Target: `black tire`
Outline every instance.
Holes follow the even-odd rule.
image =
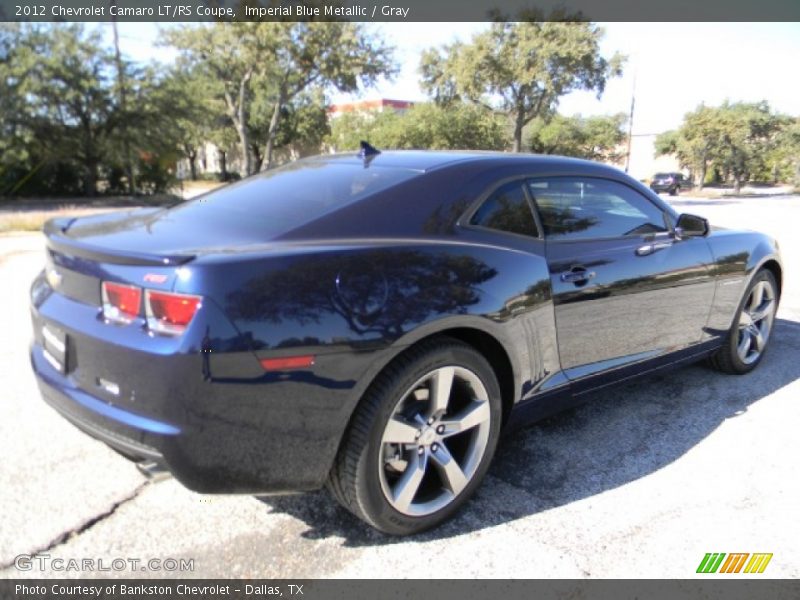
[[[358,405],[346,433],[328,480],[328,488],[340,503],[358,517],[380,531],[395,535],[415,534],[438,525],[454,515],[469,498],[481,482],[493,457],[500,431],[502,412],[501,392],[494,372],[486,359],[471,346],[451,338],[442,337],[430,340],[408,350],[392,362],[373,382]],[[445,506],[433,513],[422,516],[410,516],[395,509],[383,491],[381,470],[386,468],[382,462],[383,435],[389,420],[417,382],[436,369],[454,366],[468,370],[480,380],[486,390],[489,409],[488,440],[475,470],[465,487]]]
[[[752,362],[746,363],[741,359],[737,350],[740,332],[739,327],[740,319],[753,288],[761,282],[767,282],[773,291],[775,304],[773,311],[773,318],[779,299],[777,283],[773,274],[767,269],[762,269],[752,278],[741,299],[729,331],[723,346],[712,355],[709,360],[710,365],[717,370],[725,373],[738,375],[748,373],[757,367],[763,359],[771,334],[767,337],[764,348]],[[768,334],[771,333],[772,322]]]
[[[669,194],[670,196],[674,196],[678,195],[678,187],[676,186],[669,190]]]

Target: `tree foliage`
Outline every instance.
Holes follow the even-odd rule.
[[[532,152],[544,154],[554,154],[615,163],[620,162],[624,156],[622,147],[627,135],[623,128],[628,118],[622,113],[616,115],[583,117],[579,115],[569,117],[557,115],[549,119],[536,118],[526,129],[527,144]]]
[[[158,101],[162,79],[153,68],[136,66],[127,61],[119,62],[125,76],[120,80],[115,76],[117,65],[98,29],[88,29],[80,24],[43,26],[29,25],[3,28],[0,79],[3,87],[2,102],[3,155],[0,171],[0,194],[52,193],[95,195],[101,182],[105,192],[122,192],[128,189],[125,173],[130,151],[136,169],[142,176],[138,191],[159,191],[170,185],[170,168],[179,157],[169,132],[174,113],[164,97]],[[119,82],[124,82],[127,101],[125,109],[120,105]]]
[[[701,106],[685,115],[683,123],[677,130],[665,132],[656,138],[655,148],[657,155],[674,154],[683,166],[689,168],[694,176],[696,185],[701,189],[711,172],[723,181],[731,181],[737,194],[744,182],[752,179],[763,181],[776,180],[784,172],[797,162],[798,150],[793,148],[791,131],[795,121],[785,116],[773,112],[766,101],[752,103],[727,101],[718,107]]]
[[[507,116],[511,125],[514,152],[522,151],[523,128],[533,120],[554,114],[560,98],[574,90],[589,90],[601,95],[609,78],[620,74],[624,58],[617,53],[608,60],[601,55],[599,45],[603,35],[603,29],[589,22],[527,21],[493,23],[488,31],[477,34],[470,43],[455,43],[440,49],[429,49],[423,53],[420,66],[423,87],[437,103],[445,105],[455,100],[461,99],[476,103]]]
[[[225,23],[169,30],[164,35],[164,42],[180,50],[182,64],[203,74],[209,89],[224,105],[238,135],[240,150],[247,174],[254,172],[257,165],[271,166],[274,150],[281,134],[281,121],[286,114],[294,114],[312,98],[321,98],[320,91],[328,89],[349,92],[372,85],[382,76],[391,76],[396,68],[392,60],[392,49],[376,37],[368,35],[362,24],[345,22],[267,22],[229,24]]]
[[[452,103],[445,108],[430,102],[412,106],[403,114],[388,112],[374,114],[364,113],[349,113],[335,118],[331,124],[331,132],[327,142],[335,151],[356,150],[361,140],[367,140],[376,147],[390,149],[467,149],[500,150],[505,149],[509,142],[508,129],[503,118],[480,106],[462,103]]]

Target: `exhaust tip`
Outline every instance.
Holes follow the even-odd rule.
[[[171,477],[171,473],[161,464],[152,460],[145,460],[136,463],[138,470],[151,482],[156,483],[167,479]]]

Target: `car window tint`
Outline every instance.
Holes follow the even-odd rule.
[[[367,169],[362,162],[312,160],[296,162],[260,173],[235,184],[220,188],[198,199],[181,204],[169,210],[176,213],[194,212],[221,226],[250,227],[265,237],[285,232],[416,176],[418,172],[407,169],[371,166]]]
[[[471,224],[513,233],[537,237],[538,233],[531,209],[520,182],[513,182],[502,186],[487,198],[470,220]]]
[[[607,180],[586,178],[554,178],[550,179],[530,180],[528,184],[540,216],[545,235],[550,239],[563,240],[615,237],[663,232],[667,229],[662,211],[641,194],[622,184]]]

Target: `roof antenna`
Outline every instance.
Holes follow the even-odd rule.
[[[359,155],[362,159],[366,159],[368,160],[379,154],[380,154],[380,150],[376,149],[367,142],[362,140],[360,143],[360,150]]]

